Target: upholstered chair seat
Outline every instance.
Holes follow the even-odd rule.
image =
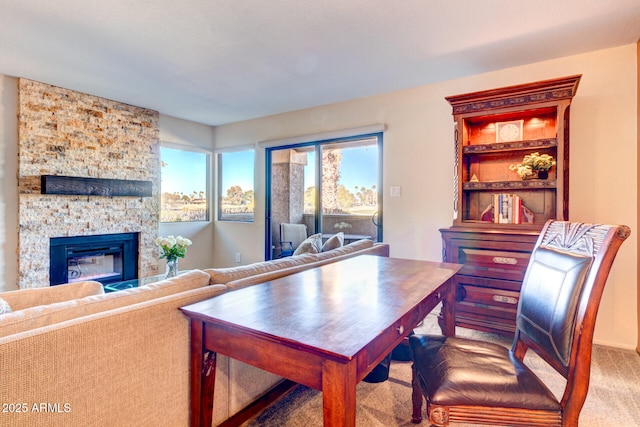
[[[421,335],[409,336],[410,343],[415,353],[417,375],[422,387],[429,397],[430,405],[477,405],[493,407],[540,409],[559,411],[561,407],[557,399],[542,381],[522,362],[514,357],[507,347],[495,343],[469,340],[453,337]]]

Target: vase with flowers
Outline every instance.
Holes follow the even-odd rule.
[[[545,179],[548,177],[548,172],[552,167],[556,165],[556,162],[551,155],[545,154],[540,155],[538,151],[524,156],[524,157],[520,164],[513,164],[509,166],[509,169],[516,172],[522,179],[530,179],[534,178]]]
[[[166,278],[175,277],[178,273],[178,259],[185,257],[187,249],[192,243],[190,239],[179,236],[176,237],[172,236],[166,237],[158,237],[154,242],[161,248],[161,253],[160,258],[166,258]]]

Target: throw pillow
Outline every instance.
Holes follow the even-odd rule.
[[[12,311],[11,307],[9,305],[4,299],[0,298],[0,315],[3,314],[11,313]]]
[[[321,252],[322,248],[322,243],[321,232],[310,236],[302,242],[294,252],[292,256],[300,255],[306,253],[317,253]]]
[[[334,249],[336,249],[343,246],[344,240],[344,234],[343,232],[339,232],[330,237],[323,245],[321,251],[321,252],[325,252]]]

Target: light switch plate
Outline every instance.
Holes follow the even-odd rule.
[[[401,195],[401,187],[399,186],[391,186],[390,189],[390,196],[393,197],[400,197]]]

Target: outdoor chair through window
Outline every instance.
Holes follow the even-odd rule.
[[[619,247],[630,234],[629,227],[550,221],[545,224],[532,253],[522,286],[517,312],[515,337],[511,349],[499,344],[462,338],[431,335],[414,335],[409,337],[412,359],[413,411],[412,422],[420,423],[422,419],[422,397],[426,397],[429,422],[435,426],[448,426],[450,421],[497,426],[578,426],[578,418],[588,393],[594,327],[598,308],[606,280]],[[567,380],[563,394],[559,400],[523,361],[529,347]]]
[[[307,228],[305,224],[282,223],[280,226],[280,246],[281,250],[280,257],[292,256],[296,249],[307,237]]]

